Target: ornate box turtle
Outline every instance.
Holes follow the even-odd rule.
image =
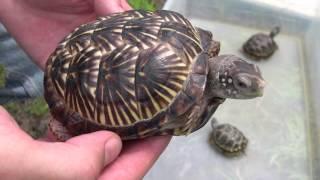
[[[274,40],[274,38],[280,31],[280,27],[277,26],[273,28],[269,34],[259,33],[255,34],[252,36],[244,43],[243,48],[244,53],[250,57],[251,57],[256,60],[266,59],[270,57],[278,48],[278,46]]]
[[[218,150],[224,154],[228,156],[234,156],[239,155],[244,152],[247,146],[248,142],[248,140],[240,130],[234,126],[230,124],[224,123],[226,124],[219,124],[215,118],[214,117],[212,121],[211,119],[212,132],[210,136],[210,143],[215,145]]]
[[[261,96],[265,84],[258,67],[232,55],[217,56],[220,49],[220,43],[212,39],[212,34],[205,30],[192,26],[190,22],[181,15],[175,12],[160,10],[153,12],[138,10],[134,10],[98,18],[96,21],[82,25],[76,29],[62,41],[48,59],[44,78],[45,97],[54,118],[49,124],[50,130],[62,141],[74,136],[99,130],[110,130],[118,134],[123,140],[136,139],[157,135],[184,135],[196,131],[204,125],[222,102],[227,98],[245,99]]]

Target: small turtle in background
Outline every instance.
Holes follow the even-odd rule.
[[[248,142],[248,140],[241,131],[234,126],[229,124],[219,124],[217,120],[214,117],[212,121],[211,119],[212,132],[210,135],[210,144],[215,145],[217,149],[225,155],[230,156],[235,156],[239,155],[244,152],[247,146]]]
[[[270,57],[278,48],[278,47],[275,41],[274,42],[274,37],[280,32],[280,28],[281,27],[277,26],[273,28],[269,34],[259,33],[256,34],[252,36],[244,43],[243,48],[244,53],[249,56],[255,59],[256,60],[266,59]]]

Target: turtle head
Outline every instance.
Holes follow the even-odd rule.
[[[233,55],[222,55],[209,59],[209,65],[208,84],[206,90],[207,95],[210,97],[231,98],[236,99],[248,99],[258,97],[263,95],[263,91],[265,86],[265,82],[261,75],[260,69],[257,65],[248,63],[240,58]]]
[[[279,34],[280,30],[280,27],[279,26],[275,26],[271,31],[269,35],[272,39],[273,38],[278,34]]]

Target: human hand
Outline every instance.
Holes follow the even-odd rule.
[[[131,8],[125,0],[54,0],[56,1],[48,0],[0,0],[0,22],[2,22],[11,34],[22,47],[41,68],[44,68],[47,58],[61,40],[76,27],[86,22],[94,20],[97,16],[101,16],[123,11],[130,10]]]
[[[36,141],[21,130],[9,114],[5,110],[4,108],[0,107],[0,177],[5,180],[18,179],[97,179],[105,165],[106,165],[113,161],[119,154],[122,145],[119,137],[112,133],[108,132],[98,132],[73,138],[64,143],[50,143],[43,141]]]
[[[120,138],[116,134],[106,131],[101,131],[72,138],[65,142],[50,142],[33,140],[30,136],[23,132],[4,108],[0,107],[0,178],[6,180],[22,179],[26,180],[30,179],[63,180],[75,179],[84,180],[102,179],[122,180],[141,179],[156,159],[168,142],[169,137],[155,137],[140,141],[125,144],[119,157],[118,156],[122,146]]]
[[[99,179],[139,179],[143,177],[165,148],[170,140],[170,137],[154,137],[143,140],[129,142],[124,144],[120,156],[113,162],[107,166],[101,162],[103,152],[103,145],[109,138],[117,139],[117,136],[110,132],[98,132],[73,138],[65,143],[53,143],[37,141],[33,140],[24,133],[8,120],[12,118],[1,108],[3,118],[0,116],[0,131],[5,133],[0,135],[0,178],[3,173],[12,179],[19,179],[19,177],[25,179],[37,177],[45,179],[65,179],[56,177],[64,176],[66,180],[69,177],[78,177],[81,179],[85,179],[89,177],[98,177],[97,172],[104,168],[100,173]],[[83,23],[95,19],[97,15],[104,15],[115,12],[129,10],[130,6],[123,0],[76,0],[72,1],[58,0],[54,1],[46,0],[0,0],[0,19],[9,31],[24,49],[41,68],[44,68],[46,60],[49,55],[54,49],[59,41],[73,29]],[[105,152],[109,153],[110,161],[116,157],[118,152],[118,144]],[[1,164],[7,164],[6,168],[2,168]]]

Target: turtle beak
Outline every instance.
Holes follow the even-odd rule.
[[[262,79],[258,81],[257,84],[257,96],[259,97],[263,96],[264,92],[264,89],[266,85],[266,81]]]

